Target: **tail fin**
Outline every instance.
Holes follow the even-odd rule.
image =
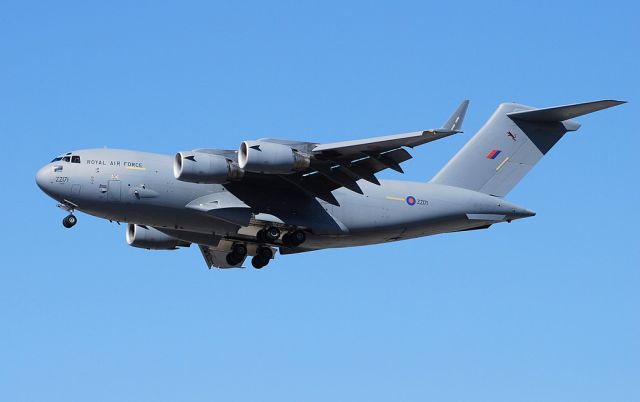
[[[540,109],[512,103],[502,103],[483,127],[477,133],[433,178],[430,182],[465,188],[501,197],[505,196],[556,143],[567,132],[576,130],[581,126],[577,122],[568,119],[622,104],[626,102],[613,100],[598,101]]]

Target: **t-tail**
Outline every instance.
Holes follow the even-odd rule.
[[[567,132],[576,130],[581,126],[573,118],[625,103],[617,100],[603,100],[540,109],[513,103],[502,103],[487,122],[478,132],[433,178],[430,182],[469,189],[500,197],[506,196],[529,171],[562,137]]]

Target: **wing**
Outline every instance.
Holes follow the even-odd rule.
[[[242,183],[253,188],[263,185],[272,186],[284,186],[291,191],[295,189],[305,197],[319,198],[335,205],[339,205],[331,191],[344,187],[352,191],[362,194],[358,181],[363,180],[379,185],[376,173],[389,168],[402,173],[401,163],[413,158],[405,148],[411,148],[455,134],[460,132],[469,101],[465,99],[441,128],[408,133],[323,144],[266,138],[254,142],[284,145],[289,151],[293,150],[294,154],[303,155],[307,162],[301,169],[294,172],[265,174],[248,171],[243,174]],[[239,151],[211,149],[199,149],[194,151],[222,156],[237,166],[239,161]],[[239,187],[232,182],[224,185],[229,189]],[[261,145],[257,144],[249,147],[262,152]],[[220,210],[218,214],[225,212]]]
[[[331,192],[337,188],[344,187],[352,191],[363,194],[357,181],[362,179],[378,185],[380,184],[375,174],[388,168],[403,173],[400,164],[412,158],[405,147],[411,148],[452,135],[460,131],[469,102],[465,100],[459,106],[449,119],[445,122],[442,128],[432,129],[416,132],[325,144],[316,144],[268,139],[264,140],[287,145],[309,153],[313,156],[309,167],[306,171],[291,175],[280,175],[284,179],[312,195],[338,206],[337,201]]]

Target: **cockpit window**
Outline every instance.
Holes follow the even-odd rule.
[[[81,163],[81,159],[79,155],[72,155],[71,152],[64,154],[63,156],[59,156],[53,159],[51,162],[52,163],[60,161],[64,162],[77,163]]]

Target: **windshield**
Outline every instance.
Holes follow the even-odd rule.
[[[58,162],[60,161],[64,162],[77,163],[81,163],[81,159],[79,155],[71,155],[71,153],[66,153],[65,155],[54,158],[50,163]]]

